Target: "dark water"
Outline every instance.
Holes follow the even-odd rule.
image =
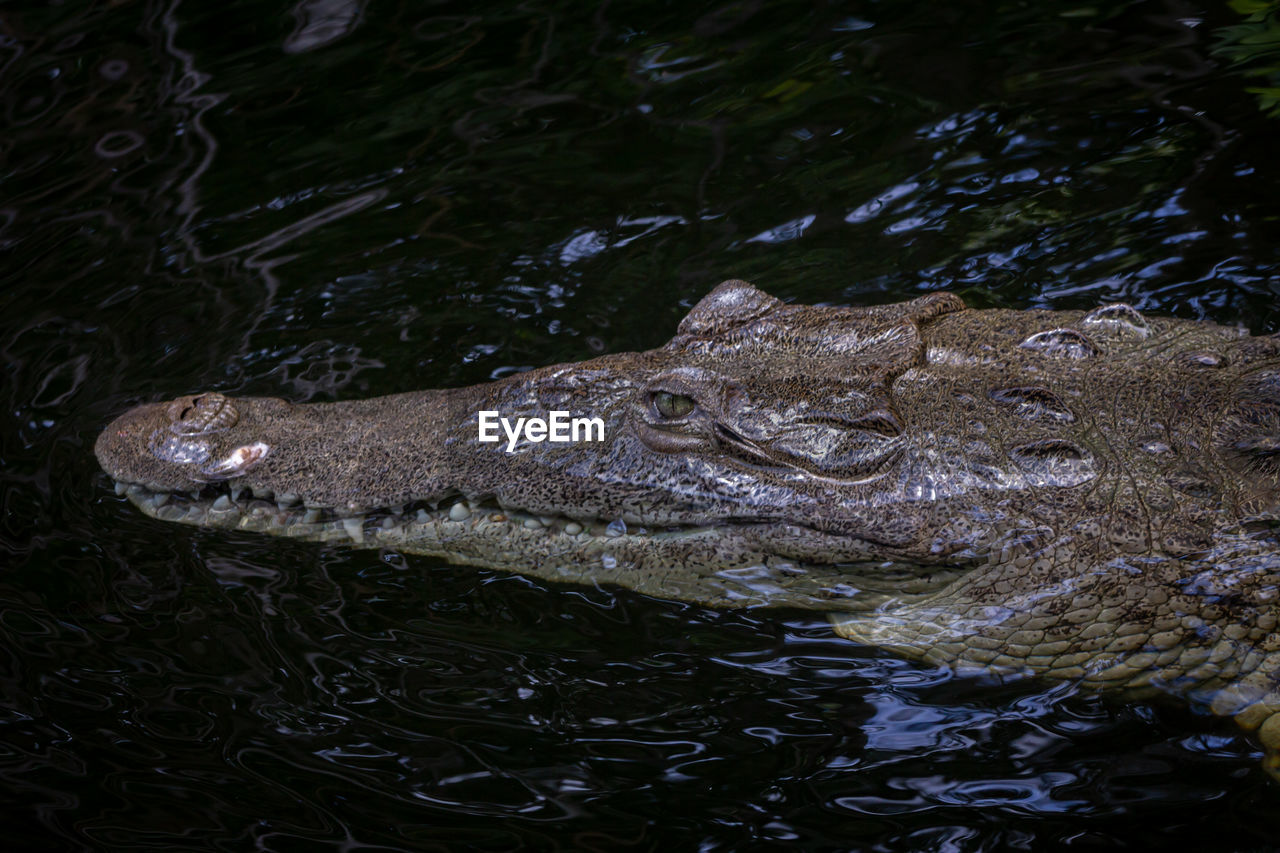
[[[322,400],[484,380],[518,368],[661,344],[690,305],[722,278],[747,277],[778,296],[803,302],[880,303],[947,287],[979,306],[1085,307],[1120,297],[1144,309],[1277,331],[1280,282],[1280,132],[1213,48],[1236,14],[1216,3],[508,3],[496,4],[304,2],[0,4],[0,348],[4,362],[0,440],[0,808],[10,849],[752,849],[776,844],[866,850],[1116,849],[1180,843],[1205,849],[1275,849],[1280,789],[1258,769],[1256,746],[1231,726],[1174,704],[1126,702],[1053,685],[962,679],[835,639],[822,619],[803,613],[722,613],[615,591],[561,587],[413,558],[166,525],[146,519],[114,495],[91,456],[97,430],[129,404],[204,389]]]

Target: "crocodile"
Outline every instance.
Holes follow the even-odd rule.
[[[481,385],[310,405],[208,392],[136,407],[117,418],[96,439],[96,456],[122,496],[156,519],[428,555],[560,581],[613,585],[716,607],[798,607],[826,611],[839,635],[935,664],[1012,675],[1031,674],[1135,694],[1171,693],[1237,721],[1263,745],[1265,769],[1280,779],[1280,546],[1280,339],[1204,322],[1148,316],[1121,302],[1086,311],[971,309],[956,294],[934,292],[900,304],[844,307],[791,305],[736,279],[720,284],[692,308],[664,347],[533,369]],[[572,437],[566,424],[603,425]]]

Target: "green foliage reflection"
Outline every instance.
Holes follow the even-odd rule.
[[[1257,96],[1260,108],[1270,117],[1280,117],[1280,0],[1230,0],[1228,6],[1245,17],[1244,23],[1219,29],[1220,41],[1213,51],[1218,55],[1225,57],[1247,77],[1261,80],[1266,85],[1246,87],[1246,91]]]

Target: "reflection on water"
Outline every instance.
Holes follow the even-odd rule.
[[[1075,693],[1069,686],[962,679],[839,640],[809,614],[723,613],[606,590],[565,589],[415,558],[173,528],[132,513],[107,487],[90,454],[97,429],[128,404],[207,388],[308,401],[478,381],[528,366],[662,344],[691,304],[722,278],[748,277],[778,295],[806,302],[885,302],[948,287],[978,305],[1085,307],[1120,298],[1146,309],[1275,331],[1278,272],[1273,126],[1211,51],[1219,21],[1174,2],[995,4],[980,12],[941,4],[866,4],[851,12],[801,2],[688,5],[509,3],[487,8],[302,0],[287,9],[249,1],[218,5],[166,2],[0,10],[0,197],[2,397],[0,770],[10,834],[25,846],[285,848],[354,842],[391,848],[742,848],[789,841],[811,848],[980,850],[1179,841],[1234,848],[1268,845],[1278,826],[1253,744],[1224,723],[1179,708]]]

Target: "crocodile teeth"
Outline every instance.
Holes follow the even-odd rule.
[[[298,494],[248,486],[227,484],[220,491],[204,487],[192,490],[164,491],[159,485],[114,482],[114,491],[144,506],[155,517],[192,524],[224,527],[249,526],[255,529],[320,526],[319,531],[301,532],[297,535],[345,534],[354,545],[363,545],[380,536],[405,536],[404,525],[436,526],[443,521],[464,522],[487,530],[491,524],[511,525],[532,531],[547,530],[575,538],[581,534],[611,538],[648,535],[646,527],[630,526],[620,517],[599,528],[603,520],[580,521],[555,515],[535,515],[513,507],[494,507],[490,501],[479,502],[457,495],[440,501],[395,505],[370,512],[352,502],[339,509],[313,504]]]
[[[180,521],[187,515],[187,509],[177,506],[166,506],[158,509],[157,513],[157,517],[166,521]]]

